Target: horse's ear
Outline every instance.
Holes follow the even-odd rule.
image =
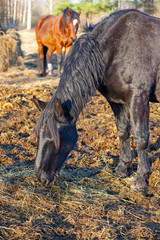
[[[34,96],[33,95],[33,99],[32,99],[34,103],[40,112],[41,111],[45,109],[43,108],[45,108],[47,103],[42,101],[38,99]]]
[[[82,11],[81,8],[78,13],[80,15]]]
[[[64,116],[64,113],[61,102],[58,98],[55,100],[54,107],[54,112],[57,117],[62,117],[63,114]]]
[[[62,123],[67,124],[72,123],[70,122],[74,119],[73,118],[70,114],[70,108],[71,110],[70,101],[68,100],[64,103],[62,104],[60,100],[58,99],[56,99],[54,105],[54,113],[57,120],[57,121]]]
[[[70,15],[70,10],[67,6],[66,12],[69,17]]]

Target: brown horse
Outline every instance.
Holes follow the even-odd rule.
[[[62,73],[61,72],[62,54],[62,48],[65,47],[65,55],[67,55],[71,48],[73,43],[76,39],[77,37],[76,35],[79,27],[81,10],[77,13],[71,9],[67,8],[63,10],[61,14],[57,16],[49,15],[40,18],[37,22],[35,26],[36,40],[37,40],[39,55],[39,62],[38,67],[40,71],[42,68],[42,62],[43,64],[43,69],[42,76],[46,75],[46,71],[47,65],[48,64],[49,75],[53,75],[52,69],[52,65],[50,62],[51,56],[55,50],[57,54],[58,70],[58,74]]]

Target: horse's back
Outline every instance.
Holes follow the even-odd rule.
[[[106,76],[104,79],[104,84],[107,90],[113,88],[111,92],[115,93],[117,99],[113,98],[112,100],[119,101],[119,94],[117,98],[116,92],[122,90],[121,96],[126,95],[129,88],[132,92],[143,91],[147,91],[150,95],[150,100],[156,102],[160,102],[160,57],[159,48],[160,50],[160,19],[156,18],[135,10],[124,10],[113,14],[100,22],[89,34],[93,38],[99,43],[99,48],[102,54],[107,67]]]

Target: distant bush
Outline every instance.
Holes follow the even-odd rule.
[[[63,9],[67,8],[68,7],[74,10],[75,11],[79,11],[81,8],[82,12],[82,15],[84,15],[88,16],[90,14],[99,14],[103,12],[105,12],[109,13],[113,10],[114,6],[109,0],[99,0],[99,1],[95,3],[89,2],[82,2],[77,4],[73,4],[68,0],[66,0],[56,6],[54,9],[53,14],[55,15],[59,15]]]

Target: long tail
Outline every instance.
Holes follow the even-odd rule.
[[[43,74],[46,75],[47,63],[47,57],[46,56],[48,49],[46,46],[43,46],[43,53],[44,57],[43,64]]]
[[[48,49],[46,46],[43,46],[43,54],[44,58],[43,56],[43,62],[40,58],[40,54],[38,52],[38,56],[37,67],[39,73],[42,73],[42,75],[46,75],[47,63],[47,57],[46,56]]]

